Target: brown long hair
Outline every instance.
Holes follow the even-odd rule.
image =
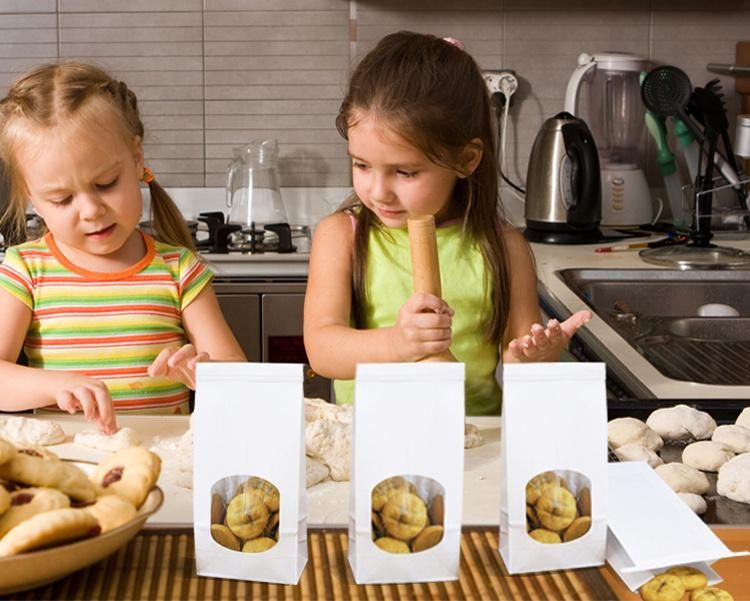
[[[143,140],[144,130],[140,117],[136,96],[124,82],[116,80],[103,70],[93,65],[75,62],[42,65],[21,76],[11,87],[7,95],[0,102],[0,158],[9,177],[9,198],[0,222],[6,241],[12,245],[26,240],[26,220],[25,215],[28,199],[16,158],[19,143],[38,133],[65,128],[75,131],[85,131],[94,136],[99,128],[114,129],[130,148],[136,136]],[[194,249],[194,245],[187,225],[178,208],[163,188],[154,180],[149,182],[151,217],[156,238],[164,242]]]
[[[490,99],[479,67],[469,54],[451,43],[431,35],[403,31],[385,36],[360,62],[351,77],[348,91],[341,105],[336,124],[339,133],[348,140],[348,129],[355,124],[356,115],[375,114],[408,142],[438,164],[461,172],[464,149],[475,139],[481,140],[483,151],[480,163],[468,177],[458,179],[452,197],[456,213],[463,216],[464,236],[478,245],[484,257],[492,305],[491,322],[487,324],[488,339],[499,344],[507,327],[510,299],[509,259],[502,235],[505,223],[500,206]],[[365,280],[368,235],[372,227],[383,226],[354,194],[338,209],[356,214],[357,223],[354,246],[352,314],[356,325],[361,328],[364,322]]]

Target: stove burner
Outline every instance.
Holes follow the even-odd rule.
[[[224,223],[224,215],[220,212],[199,213],[198,221],[205,223],[208,228],[208,239],[196,241],[200,251],[212,253],[226,253],[230,252],[257,253],[273,252],[278,253],[291,253],[296,251],[296,247],[292,243],[292,229],[288,223],[268,224],[259,229],[252,223],[250,228],[243,228],[240,224]],[[309,235],[309,229],[305,227],[302,231],[302,235]]]

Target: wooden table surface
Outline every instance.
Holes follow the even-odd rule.
[[[345,530],[312,530],[308,532],[309,560],[298,584],[291,586],[196,576],[193,535],[191,530],[143,531],[125,547],[105,560],[46,586],[13,594],[12,599],[196,599],[269,599],[297,601],[339,599],[361,599],[385,601],[418,600],[498,600],[502,599],[547,601],[570,600],[602,601],[640,599],[639,595],[631,593],[608,567],[556,571],[512,576],[508,574],[498,552],[497,528],[465,529],[462,536],[460,574],[457,581],[388,585],[356,585],[347,561],[348,538]],[[718,561],[714,566],[726,580],[721,586],[732,593],[736,601],[750,598],[750,559],[746,557]],[[750,528],[716,531],[729,547],[737,550],[750,548]]]

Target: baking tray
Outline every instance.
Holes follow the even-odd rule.
[[[656,409],[670,407],[679,404],[685,404],[710,414],[719,425],[734,424],[740,412],[750,404],[750,400],[732,400],[718,399],[696,400],[677,400],[673,399],[663,400],[647,399],[649,400],[621,400],[608,402],[608,421],[620,417],[634,417],[645,422],[649,415]],[[714,472],[704,472],[709,482],[709,490],[703,497],[707,503],[707,511],[700,516],[708,525],[741,526],[750,526],[750,504],[741,503],[717,494],[716,487],[718,474]],[[695,441],[684,441],[680,443],[668,443],[658,452],[664,463],[681,462],[682,452],[687,445]],[[620,461],[610,449],[609,456],[610,461]]]

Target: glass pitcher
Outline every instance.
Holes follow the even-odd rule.
[[[240,224],[243,229],[253,227],[260,230],[266,225],[276,223],[289,223],[280,193],[278,163],[278,142],[274,139],[256,139],[243,147],[233,148],[234,158],[227,169],[227,205],[229,209],[228,223]]]

